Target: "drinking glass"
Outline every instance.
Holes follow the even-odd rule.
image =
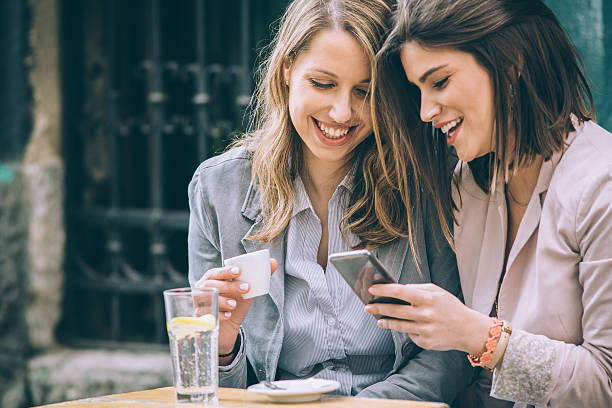
[[[178,288],[163,291],[168,334],[171,354],[176,400],[180,402],[216,402],[218,398],[218,290],[214,288],[199,289],[183,288]]]

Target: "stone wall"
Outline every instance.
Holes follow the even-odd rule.
[[[19,163],[8,164],[0,164],[0,407],[7,408],[16,408],[25,403],[25,373],[27,328],[25,323],[24,306],[27,300],[25,286],[25,250],[27,239],[27,230],[26,213],[23,204],[23,186]]]
[[[0,163],[0,408],[14,408],[171,385],[171,366],[168,352],[141,351],[147,346],[134,350],[73,349],[57,344],[56,328],[61,319],[65,276],[64,266],[65,240],[64,193],[64,159],[62,155],[62,104],[59,56],[59,0],[29,0],[28,5],[31,18],[29,36],[30,52],[24,63],[32,98],[30,107],[32,128],[23,159],[14,163]]]
[[[63,267],[65,232],[63,210],[63,161],[61,157],[61,91],[59,57],[58,0],[47,0],[42,2],[31,0],[32,24],[29,39],[31,48],[29,78],[33,96],[32,117],[33,128],[24,158],[24,172],[25,198],[30,208],[28,224],[28,271],[27,276],[29,300],[26,311],[26,317],[30,331],[29,342],[34,349],[44,349],[54,345],[54,331],[60,316],[64,277]]]
[[[79,350],[60,348],[37,356],[28,361],[28,387],[30,391],[32,405],[39,405],[53,402],[70,400],[167,386],[172,385],[171,364],[167,353],[154,352],[118,350]]]

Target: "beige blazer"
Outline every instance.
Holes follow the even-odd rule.
[[[495,370],[491,395],[498,398],[540,406],[575,407],[612,407],[612,135],[594,123],[586,121],[568,136],[566,151],[543,163],[536,186],[521,223],[507,262],[507,271],[501,284],[498,308],[500,318],[511,322],[515,329],[502,362]],[[455,227],[455,236],[460,277],[466,304],[476,310],[488,314],[492,308],[502,270],[507,232],[507,213],[503,183],[497,184],[495,192],[489,195],[478,188],[466,163],[460,162],[456,170],[462,172],[461,183],[454,196],[460,206]]]

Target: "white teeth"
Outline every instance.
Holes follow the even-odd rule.
[[[344,128],[331,128],[326,126],[322,123],[318,121],[317,122],[318,127],[322,130],[326,137],[334,139],[339,138],[346,135],[350,129],[350,127]]]
[[[448,134],[449,131],[462,122],[464,118],[462,117],[452,121],[441,127],[442,132],[446,134]]]

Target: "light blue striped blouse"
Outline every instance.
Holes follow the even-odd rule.
[[[313,377],[338,380],[341,385],[338,394],[353,395],[370,385],[383,379],[392,368],[394,359],[394,346],[390,332],[377,327],[374,317],[364,312],[364,305],[330,263],[324,271],[316,261],[318,248],[322,234],[321,223],[312,206],[301,179],[297,177],[294,183],[296,197],[293,214],[287,230],[287,253],[285,271],[284,339],[279,361],[277,375],[279,379]],[[338,226],[351,196],[354,167],[337,188],[328,205],[329,254],[351,249],[343,240]],[[347,237],[351,245],[359,241],[349,230]]]

